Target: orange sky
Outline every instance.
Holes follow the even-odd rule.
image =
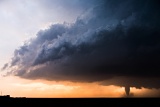
[[[43,97],[47,98],[54,97],[124,97],[125,95],[124,87],[114,86],[115,85],[105,86],[100,85],[97,83],[82,83],[64,82],[47,81],[43,80],[29,80],[23,79],[16,77],[1,77],[0,80],[1,87],[0,90],[1,90],[3,95],[9,95],[12,97],[32,97],[36,98]],[[131,95],[133,95],[136,97],[153,97],[159,95],[160,95],[160,90],[152,89],[145,89],[147,88],[137,89],[131,86]]]

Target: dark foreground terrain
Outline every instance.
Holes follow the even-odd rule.
[[[25,107],[36,107],[40,106],[49,107],[58,107],[56,106],[63,107],[82,107],[90,107],[95,106],[95,105],[99,107],[103,106],[108,107],[114,107],[112,106],[123,107],[125,106],[130,107],[144,107],[149,105],[150,106],[155,107],[159,107],[160,103],[160,102],[159,98],[16,98],[8,97],[2,98],[1,96],[0,101],[1,105],[0,107]]]

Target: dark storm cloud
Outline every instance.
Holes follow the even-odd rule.
[[[143,77],[147,78],[156,77],[160,77],[160,72],[159,74],[160,66],[159,67],[160,59],[160,15],[159,0],[115,0],[101,0],[99,3],[94,0],[94,6],[88,6],[88,11],[78,17],[75,23],[71,24],[58,24],[50,26],[50,28],[45,30],[38,33],[36,38],[32,39],[27,43],[23,46],[16,50],[9,69],[13,69],[10,73],[24,78],[33,79],[41,78],[45,79],[54,80],[60,80],[83,81],[99,81],[109,79],[115,76]]]
[[[133,77],[119,76],[120,77],[115,77],[110,79],[106,81],[104,81],[100,84],[103,85],[108,85],[106,86],[110,85],[114,85],[113,84],[117,86],[130,87],[136,87],[137,89],[141,89],[143,87],[150,89],[155,88],[155,89],[159,89],[160,87],[160,80],[157,76],[157,78],[153,77]]]

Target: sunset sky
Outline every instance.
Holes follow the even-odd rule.
[[[32,97],[36,98],[43,97],[94,97],[160,97],[160,33],[160,2],[156,0],[80,0],[0,0],[0,64],[1,69],[0,76],[0,90],[2,95],[10,95],[13,97]],[[128,89],[129,94],[126,93]]]

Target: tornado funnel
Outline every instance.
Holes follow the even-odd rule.
[[[126,86],[125,89],[126,95],[129,96],[130,94],[130,86]]]

